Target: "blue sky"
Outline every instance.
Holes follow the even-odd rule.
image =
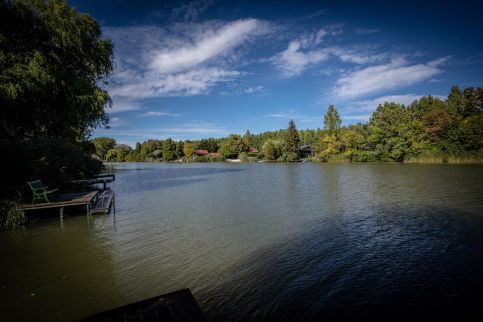
[[[118,0],[108,1],[81,0],[69,2],[81,12],[87,12],[100,22],[104,37],[114,41],[116,68],[106,87],[115,103],[109,111],[111,122],[110,129],[95,129],[93,136],[111,136],[121,143],[133,144],[149,139],[163,139],[169,137],[179,140],[226,136],[230,133],[243,133],[248,129],[253,133],[284,128],[292,118],[299,129],[322,127],[324,113],[330,103],[336,106],[344,124],[365,122],[380,102],[391,101],[407,104],[423,95],[446,96],[453,84],[461,87],[482,86],[483,58],[483,25],[480,14],[483,7],[478,1],[444,1],[438,2],[402,1],[398,4],[387,4],[382,1],[223,1],[138,1]]]

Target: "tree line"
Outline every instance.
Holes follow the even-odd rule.
[[[439,162],[482,162],[483,140],[483,89],[470,87],[462,90],[457,86],[453,86],[446,100],[430,96],[425,96],[407,106],[391,102],[386,102],[378,106],[367,123],[344,126],[337,110],[333,105],[329,106],[324,116],[323,127],[315,129],[298,130],[292,119],[287,128],[276,131],[268,131],[253,135],[248,130],[243,136],[235,134],[222,138],[209,138],[195,141],[154,140],[137,143],[135,148],[121,144],[117,145],[114,139],[104,137],[93,139],[97,156],[103,161],[172,161],[176,160],[193,161],[218,161],[231,158],[252,159],[263,159],[273,161],[296,161],[302,158],[326,162],[334,161],[361,162],[382,161],[407,162],[430,161]],[[219,154],[219,156],[194,156],[197,149]],[[309,146],[309,154],[301,150],[301,146]]]

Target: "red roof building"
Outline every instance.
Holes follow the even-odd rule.
[[[195,150],[195,154],[198,156],[204,156],[209,154],[210,153],[206,150]]]

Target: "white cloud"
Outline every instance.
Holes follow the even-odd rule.
[[[109,118],[109,126],[112,127],[118,127],[122,126],[126,124],[125,120],[119,117],[114,116]]]
[[[383,60],[387,59],[388,55],[387,53],[383,53],[377,54],[373,53],[362,48],[357,48],[351,49],[339,47],[331,47],[326,49],[326,52],[338,58],[340,61],[349,63],[360,64],[365,64],[383,61]]]
[[[328,59],[329,55],[323,50],[302,51],[301,49],[304,47],[303,41],[298,40],[294,40],[289,43],[288,48],[284,51],[278,54],[272,58],[273,63],[282,71],[285,76],[289,77],[298,75],[302,73],[309,65],[313,65],[321,62]]]
[[[113,95],[113,94],[110,90],[109,93],[111,95],[113,103],[112,108],[113,109],[108,110],[108,113],[113,114],[126,111],[137,110],[141,108],[141,104],[140,103],[128,98],[125,98]]]
[[[321,123],[323,118],[322,116],[315,116],[317,117],[303,115],[292,109],[289,109],[291,110],[274,113],[273,113],[266,115],[267,117],[275,119],[288,120],[286,121],[293,120],[297,122],[310,123]]]
[[[129,97],[138,99],[155,97],[178,96],[188,96],[206,93],[211,87],[218,83],[232,80],[241,75],[239,71],[231,71],[215,68],[200,68],[181,73],[173,74],[160,74],[152,72],[145,72],[139,80],[133,80],[130,82],[125,82],[116,86],[109,91],[112,95],[122,97]]]
[[[343,32],[342,31],[339,26],[328,26],[330,27],[322,28],[315,32],[305,34],[300,37],[289,42],[287,49],[275,55],[269,60],[287,77],[297,76],[310,66],[315,65],[328,59],[330,54],[325,48],[319,49],[315,48],[328,36],[336,36]]]
[[[249,94],[257,93],[261,93],[266,92],[265,88],[264,87],[259,85],[260,86],[253,87],[249,87],[244,89],[243,92]]]
[[[375,54],[370,48],[364,48],[360,46],[352,48],[336,47],[332,46],[320,47],[326,37],[330,36],[334,37],[339,35],[343,32],[340,26],[332,26],[313,33],[305,34],[300,37],[289,42],[287,49],[275,55],[269,60],[282,72],[284,76],[289,77],[300,75],[304,71],[309,68],[327,60],[332,57],[334,57],[345,63],[360,64],[366,64],[380,62],[388,58],[388,53]]]
[[[440,67],[449,57],[444,57],[429,62],[425,64],[421,64],[409,65],[407,61],[401,58],[397,59],[393,59],[390,63],[381,65],[371,66],[344,75],[336,81],[336,85],[331,92],[335,97],[344,98],[358,97],[376,93],[381,91],[409,86],[428,79],[443,72]]]
[[[109,92],[114,99],[114,111],[123,111],[137,109],[136,102],[142,99],[147,98],[170,96],[184,96],[206,94],[215,86],[220,83],[233,81],[245,73],[229,67],[231,60],[238,59],[239,52],[245,44],[270,30],[268,23],[254,19],[246,19],[232,22],[177,23],[164,28],[152,26],[124,27],[107,27],[103,29],[107,37],[113,40],[115,44],[116,69],[108,87]]]
[[[162,111],[147,111],[137,116],[142,117],[160,116],[180,116],[180,114],[173,113]]]
[[[249,37],[260,33],[263,28],[263,23],[255,19],[246,19],[229,23],[217,30],[214,30],[209,33],[204,35],[193,44],[189,42],[175,49],[161,50],[156,52],[150,66],[159,73],[169,73],[181,71],[188,69],[210,60],[219,56],[228,54],[231,50],[249,39]]]
[[[139,142],[148,139],[157,138],[161,139],[170,137],[173,138],[193,138],[199,136],[223,136],[232,132],[225,127],[217,125],[213,123],[203,122],[193,122],[191,123],[187,123],[165,127],[151,128],[138,130],[140,129],[111,130],[113,129],[108,130],[100,129],[97,133],[97,135],[101,135],[105,134],[124,138],[136,138]]]

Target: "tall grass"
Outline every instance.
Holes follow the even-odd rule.
[[[25,214],[18,203],[16,201],[8,200],[2,200],[0,203],[0,230],[15,229],[25,224]]]
[[[464,164],[479,163],[483,163],[483,151],[477,152],[465,152],[455,153],[439,151],[423,151],[418,155],[405,157],[404,162],[407,163],[443,163]]]

